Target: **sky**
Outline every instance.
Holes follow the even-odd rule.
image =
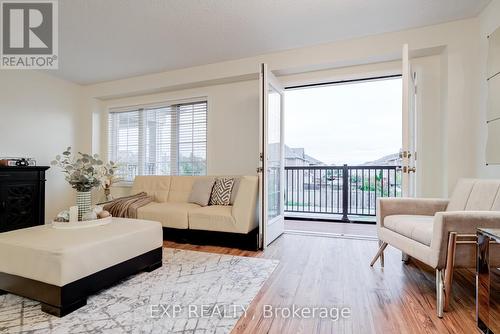
[[[353,165],[378,159],[386,155],[399,152],[402,140],[402,82],[401,78],[344,84],[289,90],[285,91],[285,144],[291,147],[304,147],[307,154],[325,163],[338,165],[347,164]]]

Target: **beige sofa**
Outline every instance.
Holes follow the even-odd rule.
[[[493,227],[500,228],[500,180],[463,179],[458,182],[450,199],[396,198],[380,198],[378,202],[377,215],[378,235],[381,245],[371,264],[373,266],[379,257],[383,267],[383,252],[387,245],[391,245],[406,254],[436,269],[437,316],[442,317],[450,302],[452,289],[453,271],[454,267],[464,267],[473,268],[476,264],[476,228],[481,227]],[[491,264],[500,265],[500,252],[496,250],[490,254]]]
[[[162,222],[163,227],[181,230],[195,230],[247,234],[258,227],[257,212],[258,180],[257,176],[239,176],[234,178],[239,180],[233,189],[235,195],[233,205],[225,206],[202,206],[188,202],[194,182],[198,179],[205,178],[216,178],[212,176],[137,176],[132,186],[132,194],[145,192],[154,197],[154,202],[138,209],[138,218]]]

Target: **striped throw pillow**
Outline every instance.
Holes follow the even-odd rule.
[[[231,194],[234,183],[234,178],[217,178],[213,187],[211,195],[209,205],[230,205]]]

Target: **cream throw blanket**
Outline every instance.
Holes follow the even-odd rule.
[[[132,218],[137,218],[137,210],[141,207],[147,205],[153,201],[153,197],[148,196],[146,192],[142,192],[137,194],[125,197],[118,198],[109,202],[103,203],[103,209],[109,212],[113,217]]]

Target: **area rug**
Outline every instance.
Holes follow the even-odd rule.
[[[233,328],[240,317],[245,315],[245,311],[262,286],[276,268],[278,261],[265,259],[233,256],[209,253],[169,249],[165,247],[163,255],[163,266],[150,273],[141,273],[131,277],[110,288],[88,298],[87,305],[64,317],[59,318],[43,313],[38,302],[10,294],[0,296],[0,333],[128,333],[229,333]]]

